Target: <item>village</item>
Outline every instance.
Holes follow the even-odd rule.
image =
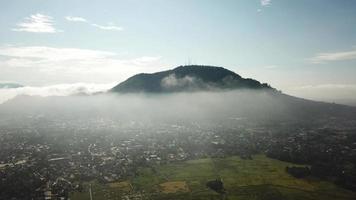
[[[286,125],[273,126],[260,123],[239,120],[239,122],[224,122],[230,126],[218,124],[197,123],[173,124],[148,124],[133,122],[128,126],[123,127],[109,121],[98,120],[94,122],[80,123],[73,122],[69,123],[57,122],[39,124],[34,128],[25,124],[17,128],[1,126],[0,149],[0,182],[3,194],[22,196],[31,194],[34,198],[38,197],[67,199],[70,193],[74,191],[82,191],[84,182],[95,180],[101,183],[109,183],[127,179],[137,175],[139,168],[210,157],[224,157],[232,155],[237,155],[244,159],[252,159],[252,155],[259,154],[265,154],[269,157],[290,162],[311,164],[318,160],[320,170],[333,169],[333,175],[347,177],[343,182],[346,186],[354,188],[355,164],[346,169],[344,163],[351,160],[356,160],[356,136],[350,133],[356,129],[351,128],[347,130],[335,127],[334,128],[302,129],[298,126],[293,131],[290,124]],[[27,188],[18,194],[17,187]],[[321,176],[330,176],[325,171]],[[320,157],[326,162],[320,164]]]

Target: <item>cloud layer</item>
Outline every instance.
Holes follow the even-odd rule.
[[[16,28],[12,29],[14,31],[24,32],[43,33],[53,33],[60,32],[54,26],[54,22],[52,17],[47,15],[39,14],[41,13],[37,13],[23,19],[23,22],[18,23]]]
[[[103,84],[83,83],[76,83],[74,84],[61,84],[42,87],[33,87],[27,86],[19,88],[6,88],[0,89],[0,104],[17,96],[23,95],[34,96],[40,96],[44,97],[51,96],[68,96],[78,94],[85,94],[89,95],[94,93],[107,91],[116,85],[116,83]]]

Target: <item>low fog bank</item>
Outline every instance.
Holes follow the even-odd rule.
[[[42,86],[26,86],[13,88],[7,87],[0,88],[0,104],[1,104],[16,97],[25,95],[30,96],[40,96],[44,97],[53,96],[67,96],[79,94],[93,94],[99,92],[104,92],[112,88],[112,87],[117,84],[113,83],[106,84],[86,83],[76,83],[72,84],[61,84],[46,86],[40,87]]]
[[[44,116],[49,119],[83,120],[96,118],[120,120],[121,121],[151,121],[160,122],[183,121],[204,121],[209,122],[230,119],[273,120],[305,120],[335,117],[356,118],[356,110],[350,107],[333,104],[329,104],[309,101],[266,90],[233,90],[235,91],[213,92],[178,93],[166,94],[106,94],[56,97],[20,96],[12,100],[5,103],[0,106],[0,114],[2,117],[11,116]]]
[[[286,90],[288,94],[292,94],[292,95],[318,101],[322,101],[331,103],[335,103],[353,106],[356,106],[356,85],[354,84],[323,84],[319,85],[307,85],[291,88],[290,89]]]

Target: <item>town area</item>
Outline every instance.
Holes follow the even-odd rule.
[[[104,184],[124,180],[138,175],[140,168],[155,165],[163,165],[196,159],[214,157],[223,158],[227,156],[236,155],[244,159],[252,159],[253,155],[262,153],[271,158],[298,164],[306,164],[310,166],[302,171],[302,175],[296,170],[289,170],[292,174],[299,178],[309,175],[332,181],[344,188],[356,191],[356,121],[347,121],[348,126],[342,125],[329,121],[327,127],[323,121],[317,121],[310,125],[303,122],[255,122],[251,120],[242,118],[233,118],[214,123],[198,122],[157,123],[141,122],[122,122],[105,119],[95,119],[83,121],[69,120],[57,120],[46,119],[41,116],[32,116],[21,121],[16,121],[16,126],[5,120],[1,121],[0,128],[0,199],[68,199],[71,192],[83,192],[83,183],[94,180]],[[16,188],[23,188],[20,192]]]

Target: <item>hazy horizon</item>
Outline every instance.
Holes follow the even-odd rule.
[[[307,0],[293,1],[267,0],[227,0],[223,2],[200,0],[167,1],[161,0],[144,1],[134,0],[77,1],[61,0],[30,0],[26,1],[14,0],[0,3],[0,69],[0,82],[14,82],[28,86],[37,91],[39,87],[52,88],[58,85],[84,85],[95,90],[114,83],[118,83],[137,73],[149,73],[171,69],[179,65],[194,64],[221,66],[233,71],[242,76],[264,82],[285,93],[307,99],[348,104],[356,104],[356,48],[356,14],[355,10],[356,2],[351,1],[316,0],[311,2]],[[3,98],[10,95],[1,90],[0,94]],[[19,91],[9,91],[17,94]]]

